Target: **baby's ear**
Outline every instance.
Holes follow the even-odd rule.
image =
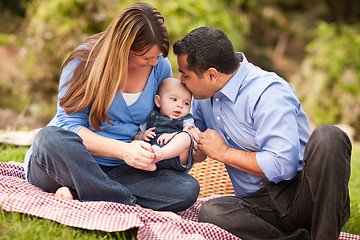
[[[156,95],[154,101],[155,101],[155,105],[159,108],[160,108],[160,96],[158,95]]]

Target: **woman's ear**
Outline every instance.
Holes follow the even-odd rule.
[[[155,101],[155,105],[159,108],[160,108],[160,96],[158,95],[156,95],[154,101]]]

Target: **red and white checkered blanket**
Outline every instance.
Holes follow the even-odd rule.
[[[70,226],[92,230],[99,230],[111,232],[118,231],[124,231],[131,228],[138,227],[137,239],[192,239],[239,239],[228,232],[212,224],[197,222],[197,215],[202,204],[209,199],[217,196],[199,199],[194,205],[187,210],[179,213],[183,219],[177,220],[162,216],[152,211],[117,203],[111,202],[96,201],[92,202],[81,202],[77,200],[64,200],[54,197],[54,194],[48,193],[30,184],[24,180],[24,172],[22,164],[13,162],[7,163],[0,162],[0,206],[6,211],[18,212],[52,220]],[[342,240],[360,240],[360,236],[355,235],[342,232],[338,238]]]

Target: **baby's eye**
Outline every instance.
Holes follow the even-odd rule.
[[[175,98],[171,98],[172,101],[177,101],[177,99]]]
[[[188,102],[183,103],[186,105],[190,105],[190,103]]]

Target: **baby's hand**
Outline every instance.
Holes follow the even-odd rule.
[[[168,143],[170,139],[174,136],[175,133],[168,134],[166,133],[164,134],[163,134],[158,138],[157,143],[161,145],[164,145]]]
[[[149,141],[155,137],[156,135],[156,133],[154,131],[155,127],[153,127],[148,129],[144,132],[144,133],[143,137],[145,141]]]

